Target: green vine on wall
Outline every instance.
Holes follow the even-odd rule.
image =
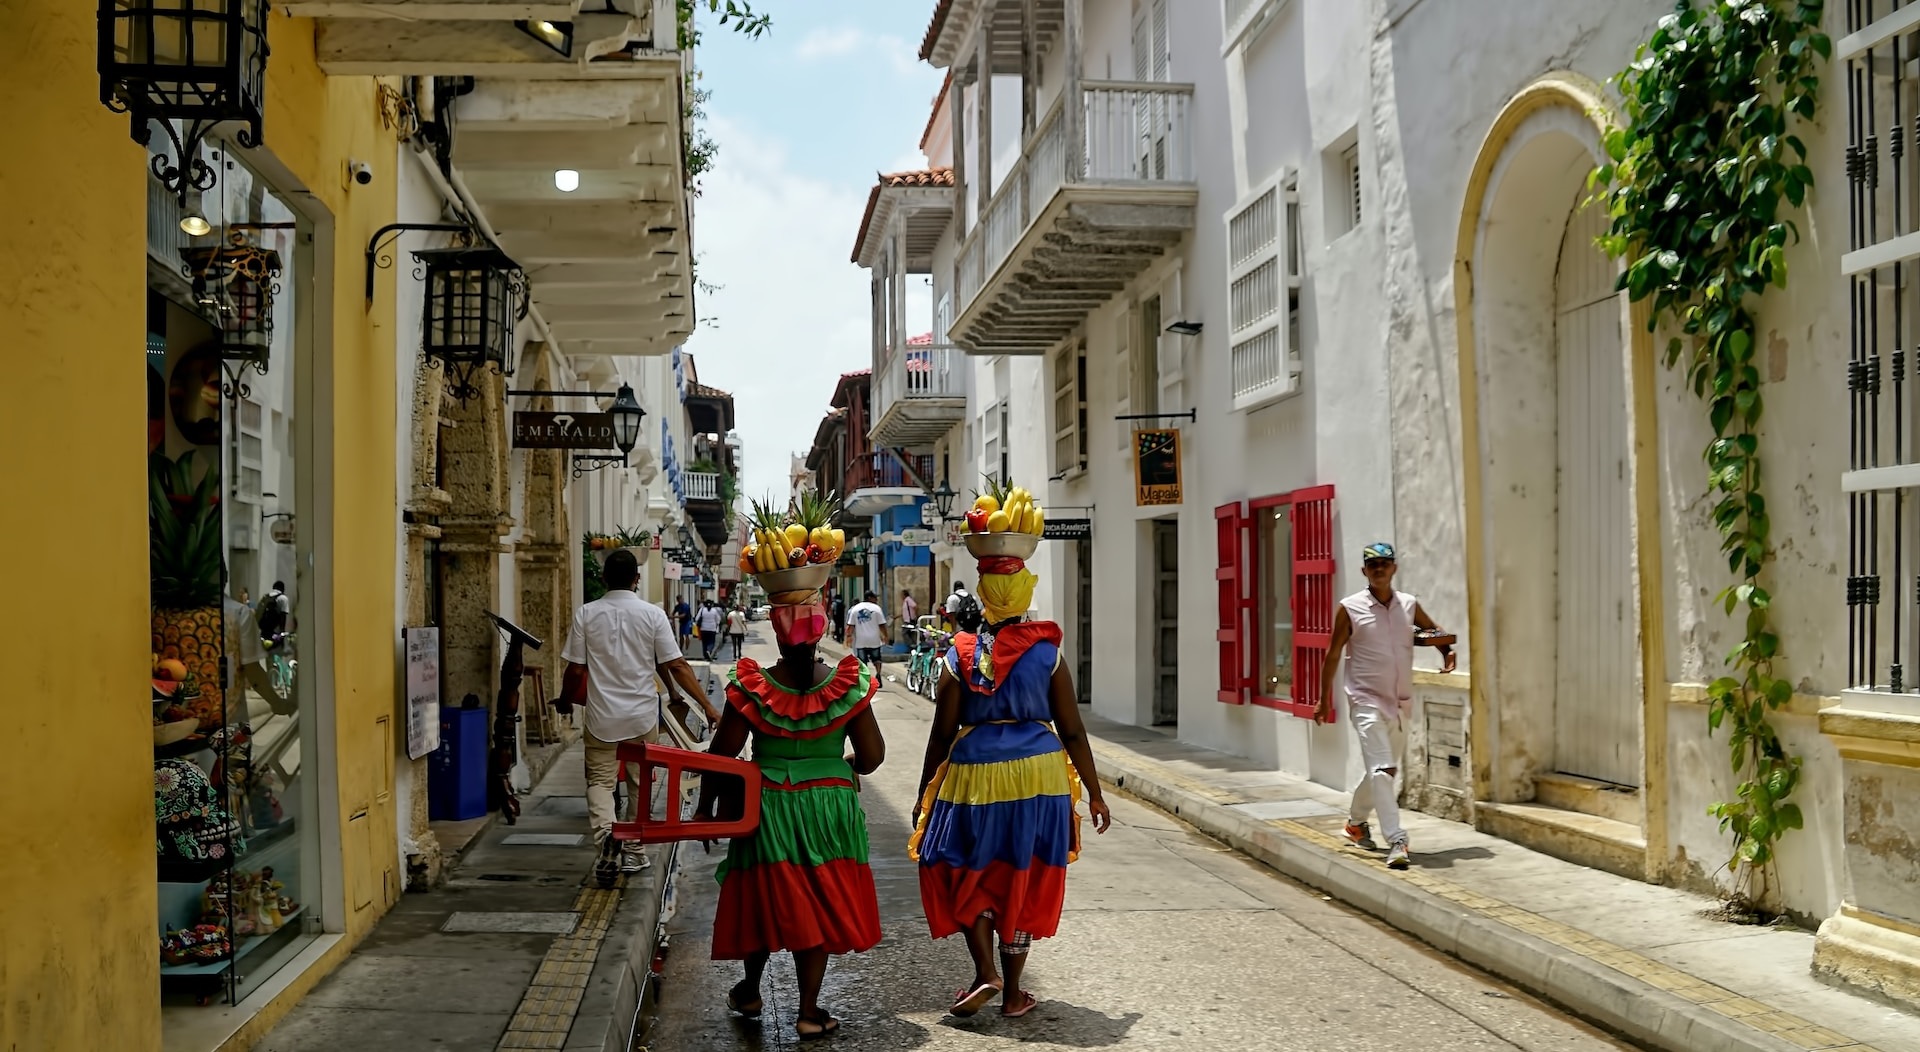
[[[1695,393],[1705,404],[1714,436],[1704,452],[1716,524],[1734,581],[1718,597],[1729,617],[1744,608],[1742,638],[1726,657],[1730,672],[1708,685],[1710,731],[1728,726],[1731,767],[1740,778],[1735,798],[1709,808],[1734,841],[1728,865],[1736,875],[1736,896],[1773,860],[1778,839],[1802,825],[1801,809],[1789,800],[1799,780],[1801,760],[1787,753],[1768,716],[1792,697],[1792,684],[1773,674],[1780,647],[1762,578],[1771,536],[1757,439],[1763,412],[1756,309],[1769,288],[1787,284],[1786,248],[1800,233],[1781,205],[1800,208],[1814,183],[1805,145],[1790,129],[1815,114],[1820,64],[1831,55],[1831,40],[1820,31],[1822,0],[1680,0],[1614,82],[1622,95],[1625,121],[1604,136],[1608,159],[1591,177],[1611,215],[1610,231],[1599,242],[1609,254],[1628,261],[1618,284],[1635,301],[1652,300],[1649,328],[1678,327],[1664,354],[1668,368],[1683,367]]]
[[[705,103],[711,98],[711,90],[699,86],[700,72],[689,65],[685,75],[683,101],[683,145],[684,179],[689,192],[697,198],[701,192],[700,177],[712,169],[719,145],[705,130]],[[677,0],[678,44],[682,52],[694,50],[702,36],[695,17],[701,7],[718,16],[718,24],[752,39],[760,37],[771,28],[771,17],[763,13],[754,13],[748,0]]]

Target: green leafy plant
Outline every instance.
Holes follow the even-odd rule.
[[[150,577],[152,605],[163,609],[190,610],[219,605],[222,588],[222,560],[223,542],[219,504],[220,471],[211,463],[203,465],[196,451],[190,450],[174,460],[158,452],[149,457]]]
[[[583,551],[583,589],[585,602],[592,602],[604,597],[607,591],[601,573],[600,565],[592,556],[590,551]]]
[[[700,177],[712,169],[719,145],[705,130],[705,103],[711,98],[711,91],[699,86],[700,73],[691,67],[685,76],[683,98],[683,159],[685,184],[691,196],[698,197],[701,192]],[[747,0],[677,0],[679,49],[683,51],[693,50],[702,39],[696,18],[701,8],[718,16],[718,24],[750,38],[758,38],[771,28],[771,16],[755,13]]]
[[[1716,524],[1734,581],[1717,598],[1729,617],[1742,610],[1743,636],[1726,657],[1730,672],[1708,685],[1710,731],[1728,727],[1731,769],[1741,778],[1734,798],[1710,806],[1733,845],[1727,865],[1736,876],[1735,897],[1748,897],[1754,874],[1771,866],[1779,838],[1802,825],[1801,810],[1789,800],[1799,782],[1801,759],[1788,755],[1768,715],[1791,699],[1792,684],[1773,674],[1781,643],[1771,621],[1771,597],[1762,582],[1771,537],[1758,440],[1764,405],[1757,354],[1757,301],[1787,281],[1786,246],[1799,238],[1798,227],[1781,212],[1802,206],[1814,180],[1793,124],[1813,118],[1819,93],[1819,64],[1831,54],[1831,41],[1820,32],[1822,0],[1680,0],[1614,81],[1621,94],[1625,121],[1604,135],[1608,159],[1591,176],[1612,221],[1599,246],[1627,263],[1618,283],[1635,302],[1651,300],[1649,329],[1674,331],[1663,356],[1669,369],[1684,368],[1689,384],[1705,405],[1713,436],[1704,452]]]

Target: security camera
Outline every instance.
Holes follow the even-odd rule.
[[[363,162],[353,161],[349,163],[349,172],[354,182],[363,185],[371,184],[375,175],[370,166]]]

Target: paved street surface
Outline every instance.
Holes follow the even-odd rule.
[[[1164,814],[1109,791],[1115,827],[1090,841],[1070,876],[1066,917],[1059,937],[1037,942],[1026,980],[1042,1004],[1024,1020],[1002,1020],[995,1005],[970,1021],[947,1017],[944,1007],[972,975],[961,940],[930,941],[921,915],[914,864],[905,855],[908,821],[932,706],[894,686],[876,704],[889,747],[887,765],[862,783],[885,938],[872,952],[834,960],[822,1001],[843,1020],[839,1038],[812,1045],[840,1049],[1179,1049],[1379,1052],[1384,1049],[1586,1051],[1630,1048],[1273,873]],[[644,1046],[657,1052],[798,1048],[793,1022],[796,997],[790,958],[782,954],[768,971],[765,1021],[730,1019],[724,993],[740,976],[738,963],[708,960],[719,848],[709,857],[690,845],[657,1012]],[[760,645],[749,652],[772,661],[772,647]]]

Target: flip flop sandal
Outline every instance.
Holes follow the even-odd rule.
[[[964,992],[950,1008],[950,1013],[956,1017],[965,1018],[975,1015],[1002,989],[998,984],[982,983],[968,992]]]
[[[840,1027],[840,1020],[829,1015],[822,1019],[796,1018],[795,1025],[799,1038],[802,1042],[817,1040],[834,1036]],[[802,1029],[803,1026],[811,1026],[819,1028],[812,1032]]]
[[[726,1002],[728,1009],[732,1012],[750,1019],[757,1019],[761,1016],[763,1009],[763,1003],[755,1003],[753,1007],[747,1007],[748,1002],[742,1002],[737,999],[738,985],[729,989],[726,995]]]
[[[1037,999],[1029,991],[1019,991],[1020,995],[1025,1001],[1017,1008],[1010,1010],[1003,1005],[1002,1014],[1004,1018],[1019,1018],[1029,1013],[1037,1007],[1038,1003]]]

